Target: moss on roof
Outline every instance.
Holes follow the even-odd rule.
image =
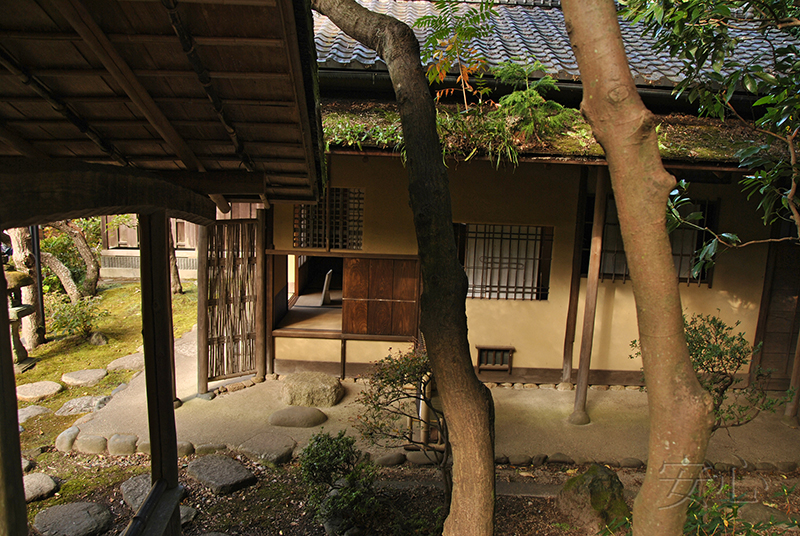
[[[603,150],[593,137],[590,126],[581,118],[559,135],[543,136],[540,140],[523,138],[514,128],[513,120],[501,124],[488,113],[492,104],[465,114],[454,107],[440,105],[438,123],[445,154],[450,158],[467,159],[477,156],[488,157],[494,161],[515,163],[519,157],[540,157],[604,159]],[[686,115],[659,116],[660,122],[657,129],[662,159],[674,161],[697,161],[723,163],[738,163],[735,152],[748,144],[764,142],[762,137],[738,121],[723,121]],[[366,101],[338,101],[323,101],[323,127],[327,149],[334,148],[376,149],[402,152],[403,140],[398,109],[394,103]]]

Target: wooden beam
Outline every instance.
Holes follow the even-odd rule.
[[[607,194],[610,184],[607,168],[601,168],[597,170],[596,191],[589,270],[584,311],[584,317],[574,409],[569,418],[570,423],[579,425],[588,424],[590,420],[586,408],[589,375],[595,323],[600,271],[602,262],[602,250]]]
[[[141,290],[142,300],[142,325],[149,432],[151,447],[151,468],[152,482],[165,481],[167,490],[177,489],[178,485],[177,440],[173,401],[174,369],[174,347],[168,251],[169,220],[164,209],[149,213],[139,213]],[[170,534],[180,534],[180,517],[176,503],[168,522]]]
[[[223,5],[228,6],[243,6],[266,7],[274,7],[276,4],[275,0],[182,0],[182,3],[193,4]],[[121,0],[119,1],[134,3],[140,2],[149,3],[156,3],[161,1],[159,0]]]
[[[0,123],[0,139],[6,143],[22,155],[31,158],[35,158],[44,159],[49,158],[48,155],[40,150],[31,143],[20,136],[16,133],[8,129]],[[42,102],[40,98],[38,102]],[[82,139],[81,141],[86,141]]]
[[[11,157],[0,159],[0,224],[5,228],[19,227],[59,220],[97,215],[119,214],[152,211],[154,207],[165,208],[172,216],[203,225],[214,221],[216,214],[214,205],[204,196],[159,179],[157,175],[138,169],[127,167]]]
[[[10,337],[7,297],[7,285],[4,275],[0,279],[0,352],[0,536],[12,536],[28,534],[27,517],[22,471],[20,462],[21,458],[18,423],[16,388]]]
[[[236,46],[280,48],[284,46],[284,40],[279,38],[244,37],[198,36],[194,38],[195,44],[205,46]],[[21,30],[0,30],[0,38],[23,40],[52,41],[65,41],[78,42],[84,40],[79,34],[66,32],[32,32]],[[117,43],[173,45],[180,45],[174,34],[106,34],[110,42]]]
[[[282,73],[252,71],[248,72],[242,71],[209,71],[209,76],[214,79],[241,80],[255,80],[271,82],[283,82],[287,83],[291,81],[289,75]],[[81,69],[51,68],[49,69],[33,69],[29,71],[32,76],[47,78],[92,77],[104,77],[114,73],[108,68],[104,69],[97,69],[85,68]],[[192,78],[197,75],[191,70],[144,69],[132,70],[128,69],[132,76],[147,78]],[[1,72],[0,76],[13,76],[13,73]]]

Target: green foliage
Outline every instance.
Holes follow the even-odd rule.
[[[737,387],[744,381],[741,375],[755,353],[759,352],[761,344],[755,347],[749,345],[742,332],[734,334],[732,329],[740,324],[729,325],[714,315],[695,314],[689,319],[684,318],[686,340],[691,362],[701,385],[712,397],[715,420],[712,431],[722,428],[741,426],[751,421],[762,411],[773,411],[791,398],[791,392],[781,398],[768,398],[765,387],[770,372],[758,368],[749,384],[743,388]],[[641,356],[639,342],[635,340],[630,344],[635,353],[630,357],[637,358]]]
[[[41,250],[50,253],[60,260],[69,270],[75,283],[81,288],[86,275],[86,266],[71,238],[66,234],[52,227],[43,227],[43,237],[40,243]],[[96,217],[73,220],[84,233],[89,247],[98,255],[101,247],[101,219]],[[43,287],[44,293],[61,293],[65,292],[57,276],[48,267],[42,266]]]
[[[325,150],[329,152],[331,143],[338,145],[362,149],[362,143],[366,143],[383,148],[392,147],[396,150],[403,150],[403,137],[399,114],[389,111],[380,112],[366,112],[359,115],[335,113],[327,114],[323,120],[323,129],[325,140]]]
[[[109,312],[101,307],[101,298],[96,296],[92,297],[85,297],[73,304],[67,299],[51,295],[45,301],[49,327],[51,331],[61,335],[71,336],[77,335],[84,339],[89,337],[94,330],[99,319],[108,316]]]
[[[345,435],[344,430],[334,437],[327,433],[319,433],[312,436],[309,442],[300,454],[300,466],[302,479],[308,487],[310,504],[315,509],[320,520],[340,519],[337,533],[342,533],[352,527],[366,527],[370,525],[372,511],[377,507],[377,499],[373,486],[376,475],[376,467],[363,457],[361,452],[355,446],[355,439]]]
[[[465,111],[469,109],[467,102],[467,93],[481,97],[489,91],[479,82],[473,87],[469,78],[480,71],[485,64],[485,59],[478,49],[471,47],[471,41],[489,35],[491,17],[495,14],[492,1],[481,1],[477,7],[467,7],[462,3],[451,0],[436,0],[434,4],[440,14],[421,17],[415,23],[415,27],[431,30],[422,47],[422,63],[432,62],[429,66],[427,72],[429,83],[442,82],[452,69],[458,68],[457,82],[463,95]]]

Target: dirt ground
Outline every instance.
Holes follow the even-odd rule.
[[[199,536],[213,531],[233,536],[313,536],[326,534],[308,504],[298,465],[292,464],[276,468],[259,465],[242,456],[228,453],[249,468],[259,478],[255,485],[228,495],[217,496],[186,474],[186,467],[194,457],[181,458],[180,480],[187,492],[182,504],[198,510],[195,519],[182,527],[185,536]],[[114,528],[105,536],[120,535],[134,514],[122,499],[120,484],[132,476],[149,471],[149,457],[142,455],[128,457],[86,456],[75,453],[66,454],[50,451],[37,456],[35,471],[46,472],[62,481],[62,492],[52,498],[29,504],[29,518],[32,524],[36,513],[49,506],[81,500],[104,503],[111,509],[115,520]],[[374,523],[371,529],[376,536],[427,536],[437,534],[438,512],[444,496],[435,485],[439,477],[434,469],[407,465],[382,470],[378,482],[379,506],[372,517]],[[553,499],[526,497],[498,496],[496,506],[496,536],[559,535],[575,536],[586,534],[572,524],[571,520],[557,509]],[[735,493],[745,500],[761,500],[791,514],[800,514],[800,494],[792,488],[800,479],[800,472],[787,475],[755,473],[738,474],[710,474],[717,483],[733,484]],[[568,478],[586,470],[583,466],[547,465],[538,468],[498,466],[498,479],[513,482],[534,482],[540,484],[563,484]],[[626,496],[630,504],[644,477],[644,469],[615,469],[626,489]],[[39,535],[32,528],[30,535]]]

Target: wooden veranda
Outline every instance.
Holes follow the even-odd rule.
[[[311,10],[307,1],[275,0],[21,0],[4,2],[0,31],[0,229],[6,229],[68,218],[126,213],[139,213],[145,360],[154,488],[125,534],[179,535],[177,457],[172,391],[172,335],[166,236],[168,215],[203,225],[214,223],[216,210],[228,212],[232,202],[259,202],[268,209],[276,202],[317,202],[324,174]],[[0,536],[28,533],[22,480],[15,390],[6,307],[0,308]]]

